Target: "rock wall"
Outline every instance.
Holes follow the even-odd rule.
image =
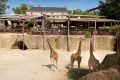
[[[27,47],[27,48],[32,49],[43,49],[43,41],[44,39],[44,41],[45,49],[49,49],[48,46],[47,42],[47,38],[50,38],[51,45],[56,49],[68,50],[67,49],[67,36],[65,35],[45,35],[44,38],[43,40],[43,37],[42,35],[31,35],[25,34],[24,37],[25,35],[24,41],[25,39],[25,43]],[[108,50],[113,50],[115,41],[113,36],[95,36],[94,43],[95,49]],[[11,48],[11,47],[15,42],[16,41],[23,41],[23,37],[22,34],[15,34],[1,33],[0,36],[0,48]],[[77,35],[75,36],[71,35],[70,37],[69,35],[69,47],[70,51],[77,50],[79,41],[81,36]],[[89,50],[89,39],[84,39],[86,40],[83,40],[82,46],[82,50]],[[18,40],[17,38],[18,36]]]

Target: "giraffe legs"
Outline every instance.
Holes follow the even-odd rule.
[[[55,59],[56,63],[56,66],[54,65],[57,70],[57,59]]]
[[[75,62],[74,55],[72,53],[71,58],[71,63],[70,64],[71,68],[73,68],[74,60]]]
[[[88,63],[89,69],[89,73],[91,73],[91,65],[89,61]]]
[[[73,65],[75,60],[73,60],[75,59],[71,60],[71,68],[73,68]]]
[[[89,73],[91,73],[91,69],[89,64]]]
[[[50,58],[51,60],[50,70],[52,70],[53,62],[52,58]]]
[[[82,60],[78,61],[78,68],[80,68],[80,65],[81,61]]]
[[[78,62],[78,68],[80,68],[80,65],[82,57],[79,57]]]

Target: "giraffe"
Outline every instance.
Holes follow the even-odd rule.
[[[82,60],[81,54],[81,50],[82,40],[84,39],[80,38],[80,40],[77,52],[72,54],[71,57],[71,63],[70,64],[72,68],[75,60],[76,61],[78,62],[78,68],[80,68],[81,58]]]
[[[56,61],[56,67],[57,65],[58,57],[58,53],[53,49],[50,43],[49,37],[47,40],[49,46],[50,52],[51,65],[53,65],[54,64],[54,61]],[[53,64],[52,64],[52,63],[53,63]]]
[[[96,59],[93,53],[93,40],[91,36],[90,41],[90,55],[88,63],[89,69],[89,74],[91,70],[94,71],[99,71],[100,69],[100,65],[99,60]]]

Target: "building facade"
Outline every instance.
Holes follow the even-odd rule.
[[[33,7],[28,10],[26,12],[27,15],[32,15],[30,14],[35,15],[41,15],[45,14],[49,16],[60,15],[67,15],[67,9],[62,7]]]

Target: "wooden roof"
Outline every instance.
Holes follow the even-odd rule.
[[[30,20],[40,18],[42,18],[42,16],[29,15],[0,15],[0,20]]]
[[[79,17],[81,18],[77,17],[74,18],[70,17],[70,19],[67,15],[66,18],[60,18],[48,17],[47,20],[49,20],[51,22],[64,22],[68,21],[68,19],[71,21],[75,21],[86,22],[90,21],[103,22],[119,22],[116,20],[109,19],[101,18],[101,16],[87,15],[71,15],[74,16],[86,16],[84,17]],[[40,22],[41,22],[41,21],[43,18],[43,16],[27,15],[0,15],[0,20],[24,20],[28,21],[33,20]],[[90,16],[92,17],[89,17]]]
[[[82,19],[74,18],[70,18],[70,21],[77,21],[86,22],[90,21],[103,22],[119,22],[117,20],[107,19],[94,18],[80,18]]]
[[[67,12],[67,9],[63,7],[32,7],[27,11],[30,12]]]

